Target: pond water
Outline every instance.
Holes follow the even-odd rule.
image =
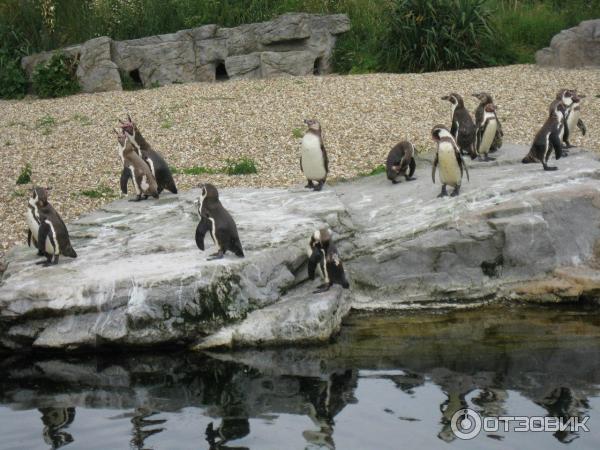
[[[169,449],[429,449],[450,448],[503,449],[600,448],[600,311],[568,308],[489,307],[445,313],[351,314],[334,343],[320,347],[240,351],[205,354],[171,351],[63,357],[44,355],[26,358],[12,355],[0,361],[0,449]],[[452,413],[468,407],[484,417],[508,416],[579,417],[590,431],[518,432],[512,427],[507,431],[481,431],[473,440],[458,440],[451,430]]]

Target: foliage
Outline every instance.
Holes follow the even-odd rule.
[[[194,166],[187,168],[181,168],[181,169],[173,167],[170,168],[172,173],[175,174],[198,175],[207,174],[216,174],[221,172],[214,169],[208,168],[201,166]]]
[[[238,160],[228,160],[224,172],[228,175],[234,175],[257,174],[257,168],[254,160],[245,157]]]
[[[116,197],[112,189],[106,186],[102,185],[95,189],[85,190],[80,193],[83,196],[94,199],[101,198],[112,197]]]
[[[39,63],[33,74],[32,80],[34,89],[37,95],[42,98],[52,98],[65,96],[74,94],[80,91],[80,87],[75,74],[77,67],[77,59],[64,53],[55,53],[47,63]]]
[[[19,185],[27,184],[31,182],[32,171],[32,167],[28,162],[23,169],[16,180],[16,184]]]
[[[387,172],[386,171],[386,167],[383,165],[379,165],[375,167],[369,172],[364,173],[360,173],[357,175],[361,177],[366,176],[372,176]]]
[[[17,99],[21,98],[25,95],[27,85],[25,76],[19,64],[19,59],[12,57],[6,52],[0,50],[0,98],[7,99]]]

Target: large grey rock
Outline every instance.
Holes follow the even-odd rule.
[[[100,37],[88,41],[81,46],[80,53],[80,59],[76,74],[81,88],[85,92],[99,92],[115,90],[122,90],[121,80],[117,65],[111,59],[111,39],[107,37]]]
[[[557,162],[559,170],[545,173],[539,164],[524,165],[520,161],[528,148],[506,144],[495,163],[471,162],[471,182],[464,182],[460,197],[438,199],[439,184],[431,184],[429,159],[418,160],[417,181],[392,185],[381,175],[341,184],[318,193],[297,189],[224,189],[222,195],[223,202],[236,218],[247,256],[244,260],[229,255],[225,260],[209,262],[196,247],[193,239],[197,219],[193,203],[196,191],[135,204],[119,200],[69,225],[78,257],[75,261],[63,258],[57,267],[39,268],[34,250],[21,246],[10,251],[0,287],[0,344],[9,348],[80,348],[109,344],[137,346],[172,342],[197,343],[199,348],[218,346],[273,345],[294,342],[321,342],[337,330],[350,302],[357,309],[459,307],[498,299],[549,302],[597,299],[600,292],[600,184],[600,162],[594,152],[576,151]],[[310,294],[317,282],[306,284],[306,243],[311,231],[325,224],[333,228],[351,283],[351,292],[334,289],[321,297]]]
[[[600,66],[600,19],[582,21],[578,26],[569,29],[563,30],[552,38],[551,42],[549,47],[539,50],[536,54],[536,61],[539,65],[572,68],[577,67]]]
[[[224,64],[229,78],[256,78],[286,75],[307,75],[313,73],[316,65],[318,74],[329,73],[332,69],[330,62],[336,40],[336,36],[350,30],[350,19],[345,15],[316,15],[300,13],[284,14],[269,22],[242,25],[234,28],[221,28],[216,25],[207,25],[174,33],[123,41],[113,41],[106,37],[98,38],[61,50],[82,59],[77,73],[83,92],[90,92],[121,89],[119,70],[139,78],[143,86],[160,85],[196,81],[215,81],[217,72]],[[46,52],[22,58],[22,65],[30,79],[37,64],[48,60],[54,52]]]

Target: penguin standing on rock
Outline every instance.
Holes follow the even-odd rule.
[[[576,90],[569,90],[565,89],[558,92],[556,98],[557,100],[561,100],[565,106],[565,111],[564,132],[562,138],[566,149],[573,147],[569,140],[571,133],[575,130],[575,126],[581,130],[583,136],[585,136],[587,130],[583,122],[580,117],[580,111],[581,99],[586,97],[583,95],[578,95]],[[563,148],[563,156],[567,155]]]
[[[37,244],[38,250],[38,255],[45,256],[47,260],[36,263],[46,266],[58,264],[60,254],[76,259],[77,255],[72,247],[66,225],[60,216],[48,201],[48,194],[49,188],[34,187],[32,191],[32,195],[28,202],[29,204],[29,211],[27,215],[29,230],[29,235],[28,244],[32,237]]]
[[[309,127],[302,139],[301,146],[301,150],[300,167],[308,181],[306,188],[310,188],[316,191],[320,191],[325,183],[328,172],[328,157],[323,143],[321,127],[320,123],[316,120],[312,119],[308,119],[303,122]]]
[[[123,163],[124,169],[128,171],[133,182],[137,196],[129,201],[138,201],[142,200],[142,195],[145,200],[150,196],[157,198],[159,197],[157,183],[154,176],[149,167],[142,159],[135,150],[133,145],[123,132],[119,133],[118,129],[114,129],[115,133],[117,134],[119,155]]]
[[[561,141],[564,125],[564,116],[566,108],[562,101],[557,99],[552,102],[549,109],[549,116],[542,127],[535,136],[534,141],[527,156],[521,161],[525,163],[541,162],[545,171],[550,171],[557,170],[557,167],[552,167],[547,164],[553,149],[554,151],[556,160],[560,159],[563,155]]]
[[[341,285],[344,289],[348,289],[350,285],[346,278],[342,262],[336,246],[332,241],[332,232],[326,227],[316,231],[311,238],[310,245],[313,250],[308,262],[308,275],[310,280],[314,280],[316,268],[320,266],[325,278],[325,283],[319,286],[313,293],[319,293],[328,291],[334,283]]]
[[[465,172],[469,181],[469,173],[466,165],[452,135],[444,125],[436,125],[432,130],[431,135],[434,142],[436,142],[436,152],[432,167],[432,180],[435,185],[435,172],[439,165],[439,177],[442,184],[442,189],[438,197],[448,196],[446,186],[449,185],[454,187],[453,191],[450,195],[454,197],[459,195],[460,188],[462,183],[463,171]]]
[[[473,94],[480,102],[475,111],[475,124],[477,131],[483,126],[485,113],[485,106],[492,103],[496,111],[497,107],[491,95],[484,92]],[[497,128],[495,137],[488,152],[493,153],[502,147],[503,139],[503,130],[500,122],[495,111],[494,111]]]
[[[479,159],[485,161],[493,161],[495,158],[488,157],[490,152],[497,134],[498,127],[498,123],[495,111],[495,107],[491,102],[484,106],[484,113],[482,122],[477,129],[477,135],[476,146]]]
[[[231,216],[221,203],[219,199],[219,195],[215,186],[209,183],[201,185],[201,194],[197,202],[200,221],[196,229],[195,239],[197,245],[200,250],[204,251],[204,238],[206,233],[209,232],[218,249],[216,253],[209,256],[208,260],[221,259],[227,251],[231,251],[239,257],[244,257],[244,253],[242,247],[235,222]]]
[[[462,97],[456,93],[452,93],[441,98],[450,102],[452,106],[451,125],[450,132],[454,139],[462,154],[470,155],[473,160],[476,157],[475,146],[476,131],[474,122],[464,104]]]
[[[149,143],[145,139],[129,115],[126,121],[120,120],[122,130],[131,142],[139,156],[148,164],[157,183],[159,195],[165,189],[177,195],[177,189],[170,169],[168,165],[161,154],[153,149]],[[131,174],[129,171],[124,169],[121,176],[121,189],[123,194],[127,194],[127,184]]]
[[[406,181],[411,181],[416,179],[413,176],[416,169],[416,164],[414,159],[415,149],[413,144],[407,141],[403,141],[392,148],[389,153],[386,162],[386,171],[387,177],[394,185],[400,181],[400,177],[404,177]]]

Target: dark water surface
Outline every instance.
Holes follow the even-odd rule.
[[[333,344],[318,348],[241,351],[203,355],[184,352],[125,353],[67,357],[41,356],[34,358],[5,357],[0,364],[0,449],[8,449],[164,449],[428,449],[449,448],[504,449],[600,448],[600,310],[489,307],[476,310],[445,313],[354,314],[347,319],[340,335]],[[450,427],[450,418],[455,411],[468,406],[484,416],[523,416],[588,417],[589,432],[482,432],[470,442],[455,438]]]

